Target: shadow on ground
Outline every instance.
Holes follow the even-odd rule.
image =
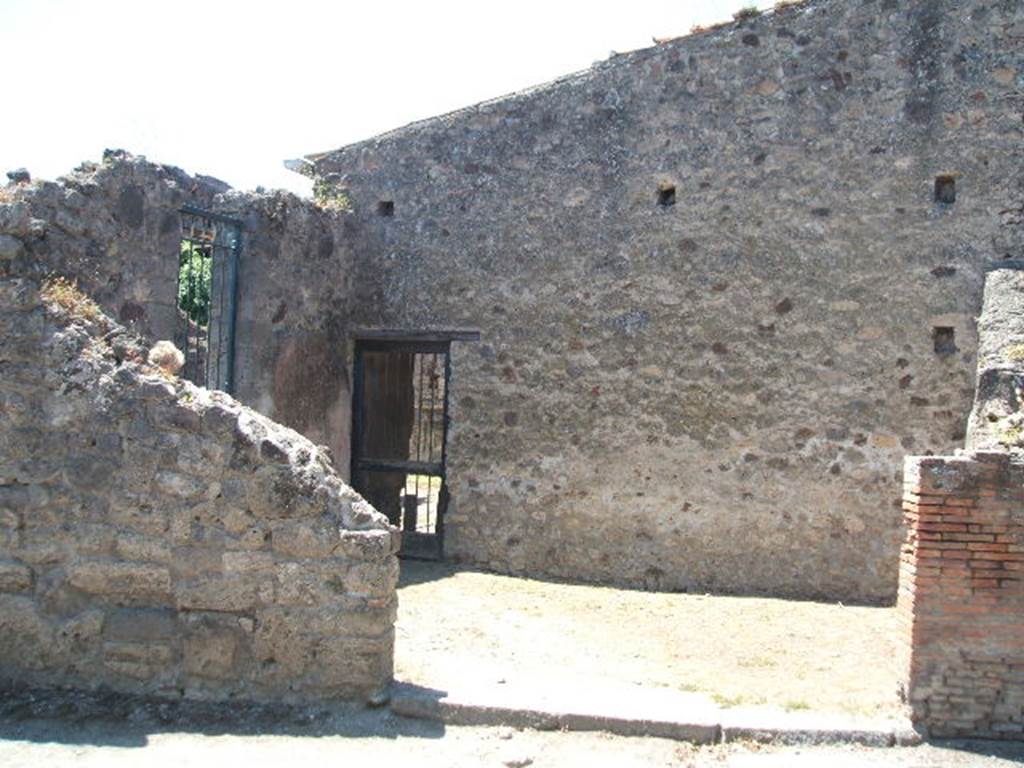
[[[135,748],[147,746],[149,736],[161,733],[188,733],[209,736],[269,736],[379,738],[395,739],[399,737],[437,739],[444,737],[445,727],[440,723],[415,720],[394,715],[386,708],[368,708],[346,703],[327,703],[316,705],[259,704],[243,702],[221,703],[160,699],[105,692],[86,692],[63,690],[23,689],[0,691],[0,739],[38,742]]]
[[[980,756],[1012,760],[1024,764],[1024,742],[1016,741],[970,740],[935,740],[928,743],[932,748],[972,754]]]
[[[398,587],[415,586],[444,580],[451,577],[461,571],[466,569],[450,563],[420,560],[403,557],[400,561],[400,575]]]

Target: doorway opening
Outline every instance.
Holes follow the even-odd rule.
[[[354,358],[353,425],[351,477],[353,487],[402,531],[402,556],[438,560],[443,557],[444,518],[449,499],[446,478],[449,385],[451,373],[450,340],[412,339],[399,340],[361,339],[356,341]]]
[[[181,228],[175,300],[178,322],[175,342],[186,358],[181,376],[197,385],[231,393],[234,385],[235,318],[241,233],[241,224],[236,220],[201,209],[186,207],[181,210]]]

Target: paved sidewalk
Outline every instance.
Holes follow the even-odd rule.
[[[233,705],[161,704],[100,701],[93,707],[57,695],[41,706],[8,706],[0,699],[0,764],[6,768],[50,768],[73,765],[77,768],[188,768],[201,766],[264,768],[293,765],[380,766],[416,766],[420,768],[551,768],[638,768],[652,766],[695,768],[1009,768],[1024,762],[1024,745],[970,742],[881,749],[856,745],[828,746],[778,746],[744,742],[707,746],[656,738],[630,738],[595,732],[582,733],[493,727],[453,726],[398,717],[383,710],[256,708]]]
[[[704,745],[724,742],[745,741],[811,745],[852,743],[878,747],[917,744],[921,740],[905,718],[868,718],[846,714],[786,711],[767,707],[721,708],[706,696],[669,689],[578,678],[555,672],[543,677],[530,677],[519,674],[509,680],[489,678],[487,672],[467,664],[451,675],[452,684],[437,689],[403,682],[394,685],[391,703],[393,713],[456,725],[497,726],[581,732],[600,731],[618,735],[668,738]]]

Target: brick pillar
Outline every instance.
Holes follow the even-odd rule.
[[[904,511],[907,536],[901,555],[898,607],[904,623],[907,656],[907,694],[913,720],[933,737],[1024,738],[1024,455],[999,452],[975,452],[953,457],[907,457],[904,470]]]

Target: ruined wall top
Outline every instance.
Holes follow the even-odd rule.
[[[749,96],[759,97],[764,105],[777,104],[807,92],[829,93],[869,87],[876,92],[892,87],[905,91],[901,113],[911,127],[926,132],[943,117],[939,98],[950,70],[949,52],[961,48],[950,63],[961,79],[993,66],[995,80],[1010,86],[1016,77],[1013,62],[993,60],[987,51],[960,44],[946,27],[951,23],[990,24],[994,33],[1017,35],[1024,31],[1024,22],[1014,20],[1013,2],[933,0],[808,0],[778,4],[774,10],[737,14],[734,21],[694,30],[691,34],[658,42],[655,46],[621,54],[613,52],[608,59],[549,82],[405,125],[359,142],[285,162],[286,168],[328,184],[343,183],[345,174],[374,170],[369,157],[399,151],[410,143],[439,141],[443,135],[466,143],[467,154],[477,154],[493,129],[549,131],[556,123],[572,119],[572,111],[599,117],[612,127],[637,106],[636,92],[656,93],[662,80],[687,80],[686,98],[696,100],[671,106],[685,110],[697,100],[729,98],[725,113],[735,109],[739,100]],[[883,31],[891,19],[899,19],[906,28],[884,41],[892,53],[891,81],[860,82],[857,37]],[[546,116],[538,126],[531,113],[556,106],[568,111]],[[731,94],[718,93],[713,87],[727,70]],[[875,30],[859,29],[865,12],[876,18]],[[819,57],[817,49],[825,46],[829,56]]]
[[[977,386],[974,406],[969,420],[966,447],[970,449],[1024,451],[1024,268],[1002,268],[991,271],[986,277],[982,312],[978,324],[979,334]]]
[[[175,322],[173,307],[176,261],[181,233],[180,210],[188,206],[231,216],[242,221],[249,261],[259,258],[274,262],[285,249],[295,262],[288,268],[298,274],[306,261],[319,262],[339,257],[334,229],[340,227],[336,213],[284,190],[241,192],[210,176],[188,174],[179,168],[155,162],[122,150],[106,150],[100,162],[85,161],[70,173],[53,181],[37,179],[11,184],[0,190],[0,231],[21,238],[31,246],[39,266],[75,279],[109,314],[146,337],[167,337]],[[261,272],[271,272],[268,264]]]
[[[76,282],[103,310],[132,331],[151,340],[170,339],[184,346],[178,287],[181,246],[186,222],[182,209],[199,209],[230,217],[240,223],[233,395],[263,414],[295,429],[316,442],[329,446],[339,466],[347,467],[349,418],[345,342],[350,301],[348,252],[344,212],[281,190],[242,192],[208,176],[196,175],[119,150],[107,150],[100,162],[87,162],[57,181],[20,179],[0,190],[0,237],[17,238],[30,251],[37,274],[60,274]]]
[[[329,451],[227,396],[174,377],[138,336],[106,315],[70,278],[48,275],[34,252],[40,240],[7,232],[0,241],[0,678],[35,685],[107,686],[114,690],[174,697],[267,700],[371,699],[391,681],[398,533],[335,472]]]

